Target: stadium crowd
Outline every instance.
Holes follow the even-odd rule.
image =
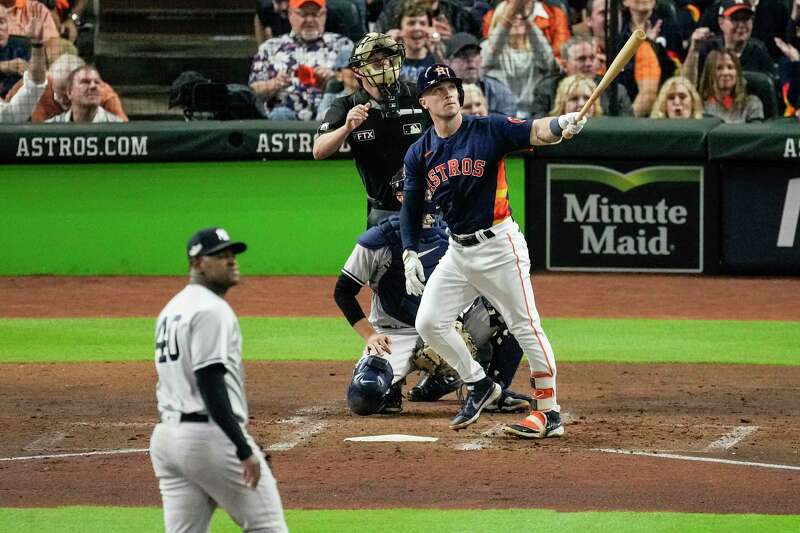
[[[634,30],[643,29],[648,39],[618,78],[618,89],[607,91],[594,107],[591,114],[661,118],[700,118],[708,115],[732,123],[796,116],[800,121],[800,0],[620,0],[619,20],[609,20],[608,0],[255,0],[254,33],[258,46],[244,90],[252,100],[253,116],[276,120],[319,120],[336,97],[354,91],[358,83],[347,65],[353,42],[370,30],[385,32],[406,47],[401,79],[415,83],[417,74],[432,63],[445,62],[466,82],[468,99],[464,112],[505,114],[523,118],[559,114],[581,108],[607,67],[607,58],[616,54]],[[126,122],[128,118],[118,95],[93,66],[86,67],[77,46],[87,0],[0,0],[0,122]],[[43,59],[47,75],[40,84],[37,72]],[[606,29],[614,27],[614,38],[609,40]]]

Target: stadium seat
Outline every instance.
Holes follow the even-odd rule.
[[[744,71],[743,74],[746,79],[747,93],[757,95],[763,104],[765,120],[778,116],[778,102],[777,98],[778,94],[775,81],[768,75],[760,72],[750,71]]]

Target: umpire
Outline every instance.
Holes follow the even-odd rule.
[[[367,229],[400,210],[401,205],[393,195],[390,183],[393,176],[402,165],[407,148],[418,139],[430,123],[428,115],[421,109],[414,84],[398,82],[399,71],[405,58],[404,46],[385,34],[370,32],[358,41],[354,47],[349,64],[359,81],[360,88],[352,94],[335,99],[318,130],[319,135],[314,142],[313,153],[315,159],[324,159],[337,152],[347,140],[367,194]]]

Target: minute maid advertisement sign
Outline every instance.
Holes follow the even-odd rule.
[[[547,166],[547,268],[551,270],[695,272],[702,272],[703,230],[703,168],[699,166],[655,166],[639,168],[626,173],[604,166],[553,164]]]

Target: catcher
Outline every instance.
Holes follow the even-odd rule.
[[[420,298],[406,293],[398,217],[394,214],[362,234],[342,270],[334,291],[334,299],[348,322],[365,341],[365,347],[361,358],[356,365],[347,394],[349,408],[359,416],[402,411],[402,387],[408,374],[415,370],[424,371],[426,375],[409,393],[410,401],[435,401],[461,387],[455,372],[435,352],[425,347],[413,326]],[[522,357],[522,350],[505,328],[501,318],[485,300],[479,299],[460,318],[465,336],[473,346],[476,359],[486,365],[487,373],[500,383],[504,392],[493,407],[497,410],[510,411],[529,408],[529,397],[515,393],[508,388]],[[432,272],[449,246],[446,226],[436,214],[434,206],[430,203],[424,216],[419,255],[427,276]],[[356,296],[367,283],[372,290],[370,316],[367,320]],[[390,182],[398,198],[402,202],[403,176],[399,172]]]

